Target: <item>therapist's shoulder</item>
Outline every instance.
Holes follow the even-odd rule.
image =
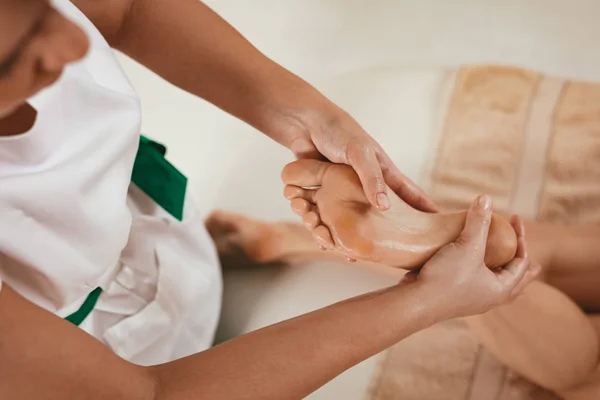
[[[96,27],[109,42],[116,41],[128,16],[133,4],[139,0],[70,0],[74,5],[79,8]]]

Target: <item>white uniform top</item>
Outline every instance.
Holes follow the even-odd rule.
[[[54,6],[86,30],[91,42],[91,50],[83,61],[68,67],[55,85],[30,99],[30,103],[39,113],[32,130],[19,136],[0,138],[0,279],[33,303],[64,317],[77,310],[91,291],[100,286],[105,289],[94,310],[81,327],[128,360],[141,364],[161,363],[200,351],[211,345],[220,309],[221,279],[217,256],[202,221],[187,201],[182,222],[175,220],[130,182],[134,160],[139,142],[141,113],[139,99],[123,73],[110,47],[92,23],[69,0],[54,0]]]

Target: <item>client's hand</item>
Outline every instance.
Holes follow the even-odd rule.
[[[515,258],[504,267],[492,271],[485,265],[484,258],[492,211],[491,199],[487,196],[480,196],[472,205],[468,212],[464,228],[460,236],[453,242],[440,249],[420,270],[409,273],[404,279],[408,281],[414,280],[415,284],[423,286],[429,293],[428,299],[432,302],[433,309],[438,309],[445,318],[453,318],[483,313],[497,306],[510,301],[519,295],[541,270],[539,265],[531,265],[526,249],[523,224],[519,217],[513,216],[511,222],[517,234],[518,246]]]

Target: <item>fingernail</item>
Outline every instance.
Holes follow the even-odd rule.
[[[376,198],[377,200],[378,207],[382,210],[386,210],[390,208],[390,202],[388,197],[387,194],[383,193],[379,193]]]
[[[489,211],[491,208],[492,202],[491,198],[487,195],[481,195],[478,200],[478,206],[482,209],[486,211]]]
[[[327,251],[327,248],[322,245],[319,245],[320,250],[323,251]]]

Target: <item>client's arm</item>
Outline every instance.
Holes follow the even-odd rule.
[[[71,324],[31,304],[5,285],[0,293],[0,390],[4,398],[15,400],[80,398],[85,399],[169,400],[182,399],[291,399],[302,398],[348,368],[419,330],[445,319],[483,312],[510,299],[520,292],[527,279],[528,264],[521,237],[518,257],[502,271],[495,273],[482,264],[491,211],[475,207],[469,214],[463,234],[454,242],[441,249],[423,268],[418,277],[414,274],[394,287],[352,299],[248,334],[201,353],[173,362],[149,368],[135,366],[119,358],[98,342]]]

